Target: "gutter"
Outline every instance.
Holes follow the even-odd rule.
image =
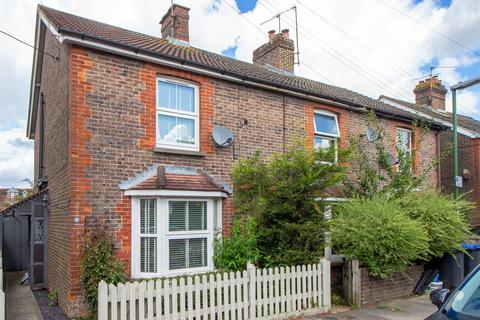
[[[190,71],[230,81],[242,83],[253,86],[284,93],[289,95],[303,98],[337,106],[357,112],[365,113],[369,110],[373,110],[377,114],[387,118],[395,119],[407,122],[412,122],[418,118],[400,115],[386,111],[370,108],[356,102],[317,93],[313,93],[309,91],[285,84],[280,84],[273,81],[246,76],[240,76],[233,72],[178,58],[172,57],[168,55],[106,39],[75,31],[65,28],[58,28],[57,32],[61,34],[59,38],[62,43],[63,41],[77,44],[134,58]],[[433,128],[443,130],[447,128],[435,122],[430,122],[429,126]]]

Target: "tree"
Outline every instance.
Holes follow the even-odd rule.
[[[288,265],[316,263],[323,254],[324,243],[323,232],[325,226],[323,208],[323,203],[317,199],[324,197],[328,194],[327,189],[344,181],[346,168],[335,162],[329,162],[335,155],[336,151],[334,147],[327,150],[316,148],[310,148],[302,144],[296,144],[285,152],[274,155],[267,163],[262,160],[259,152],[251,158],[237,162],[234,167],[232,174],[235,191],[235,207],[240,214],[252,215],[256,217],[258,236],[257,243],[260,254],[259,262],[263,265]],[[349,153],[340,151],[337,157],[341,160]]]

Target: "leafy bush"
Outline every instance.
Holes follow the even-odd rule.
[[[428,236],[421,223],[415,221],[403,213],[399,203],[382,197],[374,198],[356,198],[339,205],[338,212],[332,219],[330,225],[333,244],[336,249],[350,259],[357,259],[368,268],[371,275],[385,278],[396,272],[402,272],[409,264],[418,259],[424,259],[428,250]]]
[[[236,218],[232,226],[231,234],[229,237],[225,237],[215,242],[215,254],[213,258],[216,268],[226,271],[240,271],[245,270],[248,262],[255,264],[258,261],[259,253],[257,246],[256,223],[254,217],[247,217],[242,225],[241,219]]]
[[[429,254],[433,257],[438,257],[446,253],[461,249],[461,244],[471,235],[466,217],[475,206],[471,203],[461,198],[455,199],[450,195],[443,195],[434,190],[420,192],[412,192],[399,200],[402,207],[409,216],[415,220],[423,224],[429,238]]]
[[[102,280],[108,283],[119,283],[125,281],[124,270],[123,263],[116,258],[114,246],[114,241],[112,236],[103,225],[96,225],[93,229],[88,232],[82,255],[80,264],[81,268],[81,283],[85,296],[88,307],[93,316],[97,310],[97,297],[98,283]]]
[[[326,163],[336,155],[333,148],[326,150],[311,148],[301,144],[290,148],[284,153],[277,154],[267,163],[262,161],[259,153],[249,159],[240,161],[235,164],[232,174],[235,192],[235,207],[239,213],[255,215],[257,223],[258,239],[257,243],[260,254],[259,261],[262,266],[271,265],[288,265],[317,263],[319,258],[323,255],[324,241],[323,237],[324,223],[322,203],[315,199],[327,195],[326,189],[336,185],[343,181],[345,177],[345,168],[335,163]],[[340,151],[338,156],[341,160],[345,154]]]

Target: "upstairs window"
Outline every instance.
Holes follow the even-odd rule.
[[[412,134],[411,130],[406,129],[402,128],[397,128],[396,133],[397,133],[396,138],[396,145],[399,162],[398,169],[400,171],[404,171],[412,172]]]
[[[157,147],[197,151],[199,150],[199,143],[198,90],[198,86],[190,83],[164,78],[158,78],[157,81],[156,115],[157,127]]]
[[[411,157],[412,153],[412,135],[411,130],[406,129],[402,128],[397,128],[397,135],[396,142],[397,152],[400,153],[408,157]]]
[[[337,141],[340,136],[338,122],[336,114],[326,111],[320,110],[316,110],[314,114],[314,129],[315,133],[314,140],[314,146],[320,148],[327,149],[333,146],[337,151]],[[336,161],[336,159],[332,159],[332,163]]]

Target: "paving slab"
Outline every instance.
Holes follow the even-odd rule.
[[[359,309],[336,313],[315,315],[305,317],[305,319],[314,320],[422,320],[431,314],[436,311],[436,307],[432,305],[427,296],[422,296],[418,297],[412,297],[392,300],[387,302],[375,305],[363,307]]]
[[[21,279],[25,272],[5,272],[6,289],[5,293],[6,311],[6,320],[43,320],[41,313],[31,288],[27,285],[21,285]]]

